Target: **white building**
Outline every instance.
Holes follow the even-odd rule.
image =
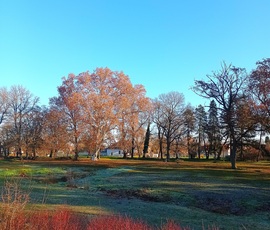
[[[123,156],[123,150],[117,149],[106,149],[102,151],[101,151],[100,155],[102,156],[106,156],[117,157],[122,158]]]

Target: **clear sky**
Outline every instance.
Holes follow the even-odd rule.
[[[254,68],[257,61],[270,56],[270,0],[75,0],[0,0],[0,87],[15,85],[22,85],[36,96],[40,97],[41,104],[48,104],[48,99],[57,95],[57,86],[61,85],[61,78],[71,73],[78,74],[87,70],[92,71],[97,67],[108,67],[112,70],[122,71],[129,76],[133,84],[143,84],[147,91],[147,96],[154,98],[160,94],[172,91],[179,91],[185,95],[186,103],[190,103],[195,106],[204,101],[189,89],[194,83],[194,79],[202,79],[213,71],[219,70],[222,61],[236,66],[245,68],[249,71]]]

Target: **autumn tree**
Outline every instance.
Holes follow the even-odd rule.
[[[270,119],[270,58],[267,58],[257,62],[257,68],[251,72],[249,79],[249,89],[252,93],[254,97],[253,96],[253,101],[256,102],[256,106],[258,113],[258,118],[261,124],[265,129],[269,131],[270,129],[269,123]]]
[[[181,134],[180,129],[183,123],[182,121],[182,117],[184,110],[184,95],[178,92],[170,92],[166,94],[161,94],[155,102],[155,106],[156,110],[154,121],[161,130],[158,132],[161,132],[166,140],[166,147],[167,161],[169,161],[170,157],[170,152],[172,143],[177,139],[177,137]]]
[[[116,110],[116,102],[117,104],[116,95],[119,92],[116,92],[116,87],[117,75],[107,68],[98,68],[92,73],[86,72],[79,74],[78,79],[78,83],[79,91],[81,95],[81,100],[80,100],[82,111],[83,121],[87,129],[91,139],[88,140],[93,143],[89,143],[92,147],[96,157],[99,157],[100,151],[107,138],[109,133],[116,127],[117,121],[115,114]]]
[[[76,160],[78,159],[79,147],[80,139],[82,135],[82,118],[83,120],[80,100],[81,102],[81,93],[78,89],[78,85],[77,78],[74,74],[69,74],[67,78],[63,78],[62,85],[58,87],[58,92],[59,96],[50,99],[50,105],[54,110],[58,110],[61,112],[67,127],[67,131],[70,136],[70,142],[73,146],[74,152],[74,159]]]
[[[70,136],[68,132],[68,125],[67,120],[65,115],[64,117],[62,111],[58,108],[54,108],[54,106],[52,106],[44,112],[44,119],[42,133],[43,144],[42,148],[47,152],[49,152],[49,156],[52,157],[56,157],[57,152],[61,150],[63,151],[67,149],[68,149],[69,138]]]
[[[75,148],[75,158],[77,158],[79,143],[84,142],[84,148],[88,148],[89,152],[94,152],[95,156],[98,157],[101,149],[113,142],[113,139],[120,144],[123,136],[128,138],[131,148],[129,149],[134,149],[136,138],[143,124],[143,115],[147,108],[149,100],[145,96],[145,90],[143,86],[139,85],[132,86],[129,77],[122,72],[112,71],[108,68],[97,68],[92,73],[88,72],[81,73],[77,76],[70,74],[66,80],[64,77],[62,85],[58,89],[59,93],[59,97],[54,99],[54,106],[59,108],[64,113],[68,123],[69,131],[73,135],[72,142]]]
[[[245,69],[235,67],[231,65],[227,65],[224,63],[220,71],[215,72],[211,75],[207,75],[208,81],[200,80],[196,80],[193,89],[194,92],[203,97],[213,99],[218,103],[221,110],[221,118],[224,125],[227,131],[227,135],[230,140],[230,153],[231,167],[236,170],[236,154],[238,142],[238,139],[236,127],[236,111],[237,105],[239,101],[244,99],[247,92],[247,88],[245,84],[247,81],[247,75]]]
[[[244,149],[251,146],[255,144],[256,140],[255,142],[256,131],[259,127],[258,122],[260,122],[256,120],[257,117],[255,105],[253,101],[247,97],[245,99],[238,102],[236,110],[236,133],[238,137],[239,155],[240,159],[244,161]]]
[[[149,122],[149,116],[150,116],[149,112],[151,108],[150,100],[145,96],[146,91],[142,85],[135,85],[132,90],[128,93],[127,97],[129,98],[129,105],[127,109],[125,110],[127,115],[126,118],[127,126],[125,127],[131,127],[127,129],[127,131],[131,137],[131,158],[133,158],[134,154],[135,147],[137,146],[137,151],[138,149],[139,154],[141,154],[140,146],[141,146],[144,139],[145,128]]]

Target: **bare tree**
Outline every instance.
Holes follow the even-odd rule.
[[[234,170],[236,167],[236,154],[237,146],[238,138],[237,140],[236,119],[236,113],[237,103],[243,99],[244,99],[247,94],[247,88],[245,84],[248,77],[246,73],[245,69],[235,67],[231,65],[227,65],[223,63],[221,70],[217,72],[213,72],[213,75],[207,75],[208,81],[200,80],[195,80],[195,86],[191,89],[199,95],[206,98],[211,98],[215,100],[219,105],[219,109],[221,110],[221,117],[227,131],[227,135],[229,136],[230,140],[230,154],[231,166]]]
[[[170,92],[168,93],[159,95],[158,99],[155,100],[154,105],[156,109],[155,115],[154,117],[154,121],[160,131],[159,132],[163,134],[166,140],[166,144],[167,162],[170,158],[170,154],[171,144],[177,139],[180,134],[179,130],[183,123],[182,120],[182,115],[184,111],[184,95],[178,92]]]
[[[35,158],[36,156],[36,150],[41,147],[43,141],[42,138],[42,130],[44,126],[44,112],[41,107],[37,106],[33,108],[33,110],[28,113],[23,123],[23,127],[24,132],[23,139],[25,148],[26,158],[31,157]]]
[[[8,121],[12,124],[13,138],[15,145],[17,153],[17,156],[22,155],[23,138],[24,130],[24,126],[23,125],[29,113],[34,109],[37,104],[39,99],[38,97],[34,97],[28,90],[21,86],[12,86],[9,93],[9,97],[10,115],[10,121]]]
[[[6,117],[8,112],[9,106],[8,99],[9,101],[8,95],[8,91],[7,89],[3,87],[4,88],[0,88],[0,125],[3,122]]]

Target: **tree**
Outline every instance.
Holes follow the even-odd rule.
[[[39,100],[38,97],[34,97],[28,90],[21,86],[12,86],[9,93],[9,101],[8,99],[10,110],[10,114],[11,114],[9,123],[10,122],[12,125],[12,131],[13,141],[14,141],[17,153],[17,156],[22,156],[23,139],[24,137],[23,135],[25,130],[24,129],[24,125],[23,125],[25,121],[28,116],[28,114],[32,112],[37,104],[38,100]]]
[[[8,113],[9,105],[9,98],[8,94],[9,94],[8,90],[6,88],[2,87],[1,89],[0,87],[0,126],[1,124],[4,120],[6,117]]]
[[[168,92],[170,93],[158,95],[160,96],[154,101],[155,109],[154,121],[158,128],[160,137],[160,141],[162,141],[161,135],[165,137],[166,141],[166,147],[167,161],[169,161],[170,157],[171,144],[175,141],[180,134],[180,128],[183,124],[182,120],[182,116],[184,111],[184,94],[177,92]]]
[[[58,108],[56,108],[52,106],[45,112],[44,113],[44,119],[42,133],[43,144],[43,148],[45,151],[50,153],[50,157],[56,156],[57,152],[61,150],[63,151],[67,149],[70,137],[69,139],[68,126],[67,128],[66,116],[64,116],[62,111]]]
[[[265,129],[269,131],[270,129],[269,123],[270,119],[270,58],[267,58],[257,62],[257,68],[251,72],[249,79],[249,89],[252,93],[254,97],[255,98],[253,100],[257,103],[256,108],[257,106],[259,116],[258,117],[260,122],[265,128]]]
[[[208,144],[208,149],[206,158],[208,159],[209,158],[209,154],[213,154],[215,155],[215,159],[220,158],[221,153],[222,149],[221,143],[222,137],[220,129],[221,129],[219,122],[218,111],[218,109],[215,100],[211,100],[208,112],[208,118],[206,130],[209,146]]]
[[[163,161],[163,153],[164,135],[165,131],[163,130],[161,125],[162,121],[162,113],[163,115],[162,108],[162,104],[157,100],[159,99],[156,99],[152,101],[154,108],[153,122],[155,123],[158,142],[158,146],[159,152],[158,150],[159,159],[160,157]]]
[[[184,123],[183,121],[184,127],[184,133],[186,137],[187,147],[189,157],[191,158],[195,157],[195,152],[193,148],[194,146],[194,141],[192,138],[192,132],[194,131],[195,125],[195,121],[196,121],[194,113],[194,109],[189,105],[185,108],[184,114],[183,112],[183,117]]]
[[[253,147],[257,141],[255,141],[256,134],[256,130],[260,129],[259,121],[257,119],[257,113],[256,106],[253,101],[249,99],[246,94],[246,96],[245,100],[240,100],[237,105],[236,112],[236,123],[235,121],[237,139],[238,141],[239,151],[239,156],[241,160],[244,160],[244,148],[246,148],[253,149],[250,147]]]
[[[147,129],[145,135],[144,143],[143,154],[143,158],[145,158],[146,153],[148,153],[149,144],[150,140],[150,134],[151,136],[150,129],[150,122],[148,122]]]
[[[195,86],[192,88],[194,92],[203,97],[207,98],[211,98],[215,100],[219,105],[221,110],[221,117],[227,131],[227,135],[230,139],[230,155],[231,167],[236,170],[236,154],[238,141],[237,137],[236,128],[236,110],[237,104],[240,100],[244,99],[247,92],[247,88],[245,84],[247,80],[247,75],[245,69],[233,67],[232,65],[228,65],[228,66],[224,63],[222,66],[221,70],[217,72],[213,72],[212,76],[207,74],[208,81],[199,80],[195,80]]]
[[[107,68],[98,68],[92,73],[86,72],[79,74],[78,79],[79,84],[78,84],[81,97],[80,101],[82,110],[83,120],[84,124],[86,125],[91,137],[93,149],[96,157],[99,157],[100,151],[110,132],[115,128],[117,123],[116,114],[116,95],[118,94],[116,86],[118,79],[118,75]]]
[[[6,117],[8,113],[9,106],[8,99],[8,92],[6,88],[2,87],[1,89],[0,87],[0,126]],[[5,136],[4,134],[3,136],[0,140],[0,156],[2,155],[2,151],[5,152],[4,145],[5,140],[4,136]],[[1,129],[0,131],[2,131]]]
[[[70,136],[70,141],[73,146],[74,150],[74,159],[76,160],[78,159],[79,147],[80,139],[82,135],[83,124],[82,123],[83,118],[82,117],[82,111],[80,102],[81,98],[81,94],[78,89],[78,84],[76,76],[73,74],[69,74],[67,78],[63,78],[62,85],[58,87],[59,96],[50,99],[50,106],[55,110],[61,111],[63,118],[66,123],[67,131]]]
[[[132,136],[132,140],[131,157],[133,157],[135,148],[134,143],[134,141],[137,145],[137,148],[140,155],[141,151],[140,152],[139,148],[141,144],[144,139],[145,127],[148,126],[149,121],[150,117],[151,105],[149,98],[145,97],[146,92],[143,86],[141,85],[135,85],[133,89],[133,94],[131,94],[131,107],[130,105],[131,110],[130,119],[131,117],[130,123],[132,130],[131,134]]]
[[[199,105],[195,110],[195,116],[197,125],[198,141],[198,157],[200,160],[201,154],[201,148],[203,142],[205,147],[205,138],[207,123],[207,115],[203,106],[201,105]]]
[[[24,132],[23,139],[25,147],[26,158],[31,157],[36,157],[36,150],[41,147],[43,141],[42,138],[42,130],[44,126],[44,112],[41,107],[37,106],[35,106],[32,111],[30,111],[27,115],[25,120],[23,124],[24,128],[23,127]],[[30,155],[29,156],[29,151],[31,151]]]

